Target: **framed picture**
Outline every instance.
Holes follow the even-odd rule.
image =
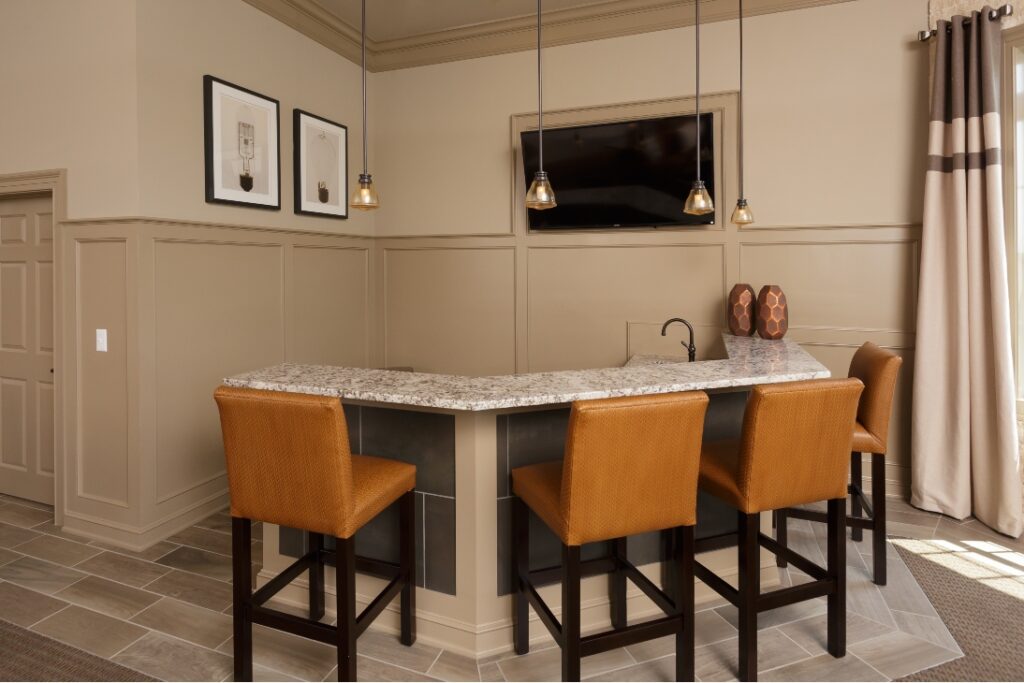
[[[205,151],[205,181],[206,201],[210,203],[224,203],[276,210],[280,210],[280,176],[279,105],[277,101],[206,74],[204,81]]]
[[[348,215],[348,181],[347,127],[295,108],[293,112],[294,158],[294,211],[298,214],[307,214],[346,219]]]

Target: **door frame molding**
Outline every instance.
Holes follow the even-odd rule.
[[[47,169],[43,170],[6,174],[0,174],[0,198],[13,197],[20,195],[49,192],[53,206],[53,226],[54,300],[53,304],[54,348],[53,358],[54,366],[54,524],[62,526],[65,506],[63,494],[65,469],[64,444],[65,440],[63,400],[64,370],[63,325],[63,266],[59,241],[62,227],[67,218],[66,209],[67,169]]]

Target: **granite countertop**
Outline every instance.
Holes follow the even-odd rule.
[[[635,355],[622,367],[477,377],[345,367],[286,363],[226,378],[223,382],[228,386],[332,396],[344,399],[455,410],[478,411],[569,403],[576,400],[665,393],[701,389],[718,389],[830,377],[830,372],[796,343],[788,340],[773,341],[722,334],[728,359],[687,363],[684,358]]]

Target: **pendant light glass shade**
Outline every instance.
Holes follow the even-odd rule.
[[[542,0],[537,0],[537,76],[538,98],[538,140],[539,158],[538,169],[525,197],[525,204],[528,209],[539,210],[546,210],[557,207],[555,195],[547,174],[544,170],[543,141],[543,72],[542,49]]]
[[[359,175],[359,187],[354,191],[350,200],[350,204],[353,209],[366,211],[378,208],[380,204],[379,196],[373,185],[372,175],[364,173]]]
[[[354,209],[364,211],[377,209],[380,204],[380,198],[373,184],[372,176],[368,170],[368,133],[367,122],[366,63],[366,0],[361,1],[361,53],[362,75],[362,106],[363,170],[359,177],[359,185],[350,198],[350,206]]]
[[[684,213],[691,215],[704,215],[714,212],[714,205],[712,199],[705,186],[703,180],[695,180],[684,205]]]
[[[700,99],[700,6],[701,0],[695,0],[695,67],[696,143],[696,179],[684,204],[683,213],[690,215],[705,215],[714,212],[714,203],[701,177],[701,133],[700,122],[701,118]]]
[[[738,135],[739,178],[739,198],[730,220],[736,225],[748,225],[755,222],[753,213],[745,197],[744,186],[745,177],[744,134],[744,99],[743,78],[744,74],[743,23],[743,0],[739,0],[739,89],[738,106],[739,112]]]
[[[546,172],[542,171],[537,171],[535,175],[534,179],[527,193],[525,202],[528,209],[543,210],[553,208],[557,206],[553,189],[550,183]]]
[[[736,206],[732,214],[731,219],[732,222],[737,225],[747,225],[755,222],[753,213],[748,204],[747,200],[738,198]]]

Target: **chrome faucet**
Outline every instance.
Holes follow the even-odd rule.
[[[663,325],[661,332],[661,336],[667,336],[667,328],[672,324],[678,322],[683,324],[689,329],[689,342],[688,346],[684,341],[680,343],[687,348],[689,362],[694,362],[696,355],[696,349],[694,341],[694,329],[690,322],[681,318],[673,318],[666,321]]]

